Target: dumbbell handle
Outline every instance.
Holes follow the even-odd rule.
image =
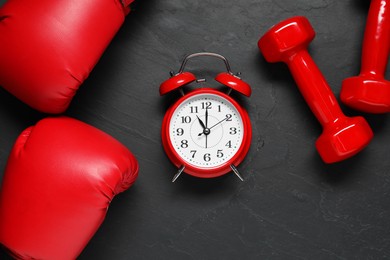
[[[390,0],[372,0],[371,3],[367,19],[363,43],[361,67],[361,74],[369,74],[383,78],[385,72],[388,60],[390,44]]]
[[[334,123],[341,117],[345,117],[339,106],[336,98],[322,74],[306,49],[302,49],[285,60],[304,98],[312,111],[323,127],[324,127],[329,123]]]

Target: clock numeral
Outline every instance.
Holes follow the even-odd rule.
[[[182,136],[184,133],[184,129],[182,128],[178,128],[176,132],[177,132],[177,136]]]
[[[231,140],[227,142],[225,146],[229,148],[232,148]]]
[[[182,123],[190,123],[191,121],[191,117],[189,116],[182,116],[181,119],[182,119]]]
[[[221,112],[221,105],[218,105],[218,112]]]
[[[192,158],[195,158],[195,155],[197,151],[195,150],[191,150],[190,153],[192,154]]]
[[[225,155],[221,152],[224,150],[217,150],[217,157],[219,158],[221,158]]]
[[[207,153],[203,155],[205,156],[203,157],[204,161],[209,162],[211,159],[211,154]]]
[[[183,148],[187,148],[188,146],[188,140],[185,140],[185,139],[181,141],[181,147]]]
[[[226,121],[232,121],[232,115],[230,114],[226,114]]]
[[[190,109],[190,113],[198,113],[198,107],[196,106],[191,106]]]
[[[202,105],[202,109],[211,109],[212,105],[212,103],[210,102],[203,102],[201,103]]]
[[[230,127],[230,130],[229,134],[233,135],[237,134],[237,129],[234,127]]]

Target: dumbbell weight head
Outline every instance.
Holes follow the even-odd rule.
[[[309,44],[315,37],[315,32],[307,18],[301,16],[297,16],[288,19],[278,24],[273,27],[259,40],[258,45],[262,52],[265,58],[269,62],[275,62],[284,61],[290,57],[292,53],[296,52],[301,49],[306,49]]]
[[[372,0],[370,6],[365,29],[362,47],[361,66],[361,70],[358,76],[345,79],[343,82],[340,95],[341,100],[347,105],[355,109],[368,113],[383,113],[390,112],[390,82],[385,79],[385,74],[389,56],[390,36],[390,1],[376,0]]]
[[[330,127],[325,127],[322,133],[316,142],[316,148],[323,161],[327,163],[332,163],[344,160],[356,154],[366,147],[373,137],[373,133],[368,123],[364,118],[359,116],[360,117],[345,117],[339,118],[338,122],[337,122]]]
[[[370,75],[358,75],[360,76],[352,77],[348,78],[343,81],[340,96],[341,101],[352,108],[365,112],[370,113],[385,113],[390,112],[390,82],[386,80],[381,78],[373,77]]]

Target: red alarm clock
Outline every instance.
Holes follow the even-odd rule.
[[[247,111],[229,95],[234,90],[248,97],[252,94],[250,86],[239,77],[231,72],[229,63],[225,57],[214,53],[194,53],[185,58],[178,73],[171,72],[171,78],[160,84],[160,96],[178,89],[182,95],[167,111],[162,124],[162,144],[167,155],[178,170],[172,181],[173,183],[183,171],[190,175],[202,178],[208,178],[217,177],[233,171],[241,180],[243,180],[236,167],[243,161],[250,147],[252,132],[250,120]],[[183,71],[188,60],[200,56],[206,56],[218,58],[224,61],[227,71],[217,75],[215,80],[228,87],[227,93],[212,88],[204,87],[193,90],[186,94],[182,87],[192,82],[203,82],[203,79],[197,79],[193,73]]]

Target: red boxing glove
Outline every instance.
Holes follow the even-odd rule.
[[[0,244],[4,245],[16,259],[74,259],[78,256],[102,223],[111,200],[114,196],[130,187],[136,179],[138,172],[138,163],[134,157],[127,148],[110,136],[95,128],[79,121],[65,117],[43,119],[34,126],[26,129],[18,138],[9,157],[0,193]]]
[[[126,14],[130,11],[129,4],[134,0],[54,0],[8,0],[0,9],[0,85],[28,105],[42,112],[49,113],[61,113],[66,110],[80,85],[87,77],[122,24]]]

